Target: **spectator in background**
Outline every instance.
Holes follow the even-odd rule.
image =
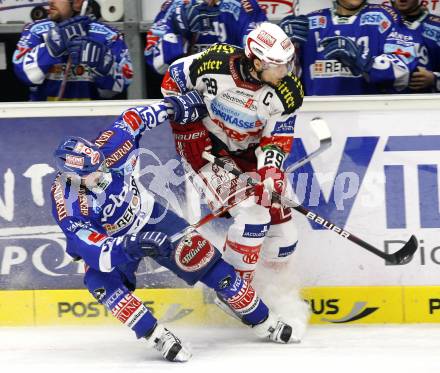
[[[416,45],[418,58],[418,63],[417,70],[412,73],[408,91],[413,92],[440,92],[440,17],[430,14],[426,8],[422,7],[419,0],[394,0],[392,3],[395,9],[399,12],[408,31],[414,37]]]
[[[145,56],[147,65],[147,80],[150,88],[156,85],[151,83],[151,79],[155,80],[162,79],[170,64],[177,59],[186,55],[197,53],[206,49],[216,43],[227,43],[242,47],[247,34],[260,23],[268,19],[256,0],[231,1],[227,0],[168,0],[164,3],[151,28],[147,33],[146,40]],[[158,86],[156,92],[149,92],[149,98],[162,97]]]
[[[283,19],[280,25],[287,34],[295,41],[301,43],[301,55],[302,77],[306,95],[343,95],[383,93],[389,93],[403,90],[408,86],[410,74],[417,64],[415,48],[411,37],[403,36],[398,28],[400,24],[398,13],[388,6],[368,4],[366,0],[337,0],[331,8],[324,9],[313,12],[307,15],[308,23],[301,22],[301,18],[290,16]]]
[[[116,30],[102,23],[93,20],[89,17],[78,15],[84,0],[49,0],[49,18],[28,24],[24,29],[13,57],[14,69],[16,75],[22,82],[30,87],[30,101],[60,100],[76,100],[110,98],[124,91],[130,83],[133,74],[130,56],[122,35]],[[66,82],[63,88],[63,78]]]

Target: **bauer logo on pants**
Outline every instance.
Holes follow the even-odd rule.
[[[199,270],[207,265],[211,261],[215,254],[215,249],[209,242],[197,233],[191,233],[182,240],[177,247],[175,253],[175,260],[178,267],[187,272],[194,272]]]

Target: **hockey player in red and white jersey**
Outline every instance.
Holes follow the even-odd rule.
[[[301,107],[303,99],[303,89],[299,79],[293,74],[295,49],[289,38],[277,25],[265,21],[249,34],[244,49],[227,44],[216,44],[201,53],[179,59],[172,64],[164,78],[162,89],[164,95],[183,94],[190,90],[196,90],[202,94],[209,113],[203,120],[184,126],[172,125],[177,151],[198,175],[194,179],[198,191],[202,188],[210,208],[217,208],[221,205],[228,205],[243,197],[243,190],[254,193],[256,197],[249,197],[229,211],[234,220],[227,233],[224,249],[224,257],[244,279],[252,280],[258,261],[262,262],[273,268],[283,267],[297,246],[297,231],[290,212],[271,202],[271,191],[286,193],[287,181],[283,171],[283,162],[289,154],[293,140],[296,111]],[[204,160],[201,155],[206,149],[217,156],[226,158],[245,172],[256,172],[263,182],[253,190],[239,184],[236,178]],[[197,180],[202,180],[204,184],[197,186]]]

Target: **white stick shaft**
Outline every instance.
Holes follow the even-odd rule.
[[[331,146],[331,133],[327,124],[322,118],[317,117],[311,120],[310,125],[320,142],[319,146],[316,150],[292,164],[285,170],[285,173],[290,173],[301,167],[309,162]]]

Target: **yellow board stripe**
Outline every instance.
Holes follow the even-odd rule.
[[[317,324],[389,323],[440,323],[440,286],[422,286],[344,287],[311,287],[302,289],[303,298],[309,303],[311,311],[310,323]],[[0,326],[59,325],[79,325],[114,324],[118,323],[109,312],[92,297],[87,290],[36,290],[8,291],[0,291]],[[135,292],[158,319],[164,322],[173,322],[185,324],[217,324],[232,323],[231,318],[215,306],[201,287],[185,289],[140,289]]]

